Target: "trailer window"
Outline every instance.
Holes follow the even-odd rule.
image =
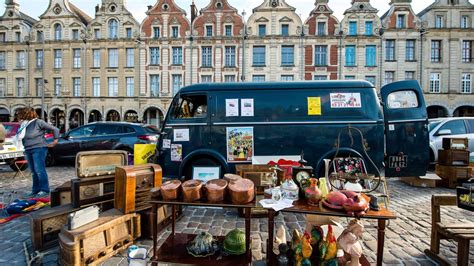
[[[408,90],[404,91],[400,91],[394,92],[390,94],[389,95],[387,99],[388,103],[388,108],[391,109],[403,109],[416,108],[420,105],[419,104],[417,96],[415,92],[411,90]]]
[[[196,95],[188,96],[185,95],[181,96],[178,104],[174,106],[173,115],[173,119],[184,119],[203,118],[207,117],[207,99],[206,95]]]

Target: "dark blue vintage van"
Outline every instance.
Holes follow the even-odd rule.
[[[221,174],[235,171],[235,164],[251,163],[254,156],[279,156],[298,155],[304,152],[304,157],[317,173],[323,174],[324,159],[331,159],[335,156],[356,156],[364,159],[369,173],[383,172],[387,177],[404,176],[420,176],[425,174],[429,163],[429,143],[427,127],[427,113],[422,91],[417,81],[405,81],[393,83],[383,87],[379,98],[373,85],[365,81],[324,81],[320,82],[247,83],[198,84],[183,88],[174,98],[163,125],[160,140],[157,147],[157,162],[162,166],[165,176],[192,178],[194,166],[220,166]]]

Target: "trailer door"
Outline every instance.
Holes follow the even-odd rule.
[[[381,88],[381,95],[383,104],[386,136],[385,169],[385,177],[425,176],[429,163],[429,141],[427,112],[422,90],[417,81],[412,81],[404,81],[392,83]]]

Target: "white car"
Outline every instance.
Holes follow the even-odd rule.
[[[24,152],[23,150],[19,150],[13,143],[12,138],[7,138],[4,143],[0,143],[0,163],[7,164],[11,167],[12,170],[17,171],[18,171],[17,167],[14,164],[16,160],[23,160],[24,158]]]
[[[469,150],[471,153],[474,152],[474,117],[454,117],[452,118],[444,118],[430,119],[429,122],[430,153],[430,159],[433,163],[438,161],[438,150],[442,149],[442,139],[447,137],[452,138],[468,138],[469,142]]]

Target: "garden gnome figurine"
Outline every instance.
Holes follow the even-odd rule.
[[[275,238],[273,241],[273,251],[275,255],[279,255],[280,253],[279,248],[280,244],[285,244],[287,243],[286,236],[286,231],[284,226],[282,225],[281,224],[277,231]]]
[[[361,221],[355,219],[350,222],[348,226],[339,237],[337,241],[339,246],[344,250],[344,252],[350,255],[351,259],[348,265],[353,266],[360,266],[359,260],[363,253],[362,246],[359,240],[362,236],[364,231],[364,227]]]

